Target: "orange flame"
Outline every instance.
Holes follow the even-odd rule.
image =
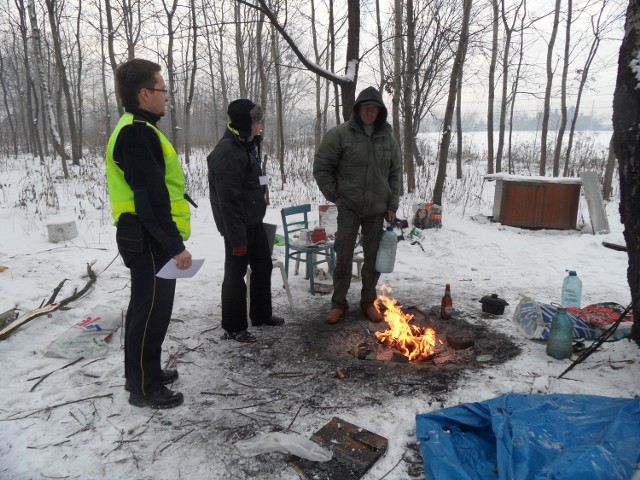
[[[385,332],[374,332],[380,342],[385,343],[396,348],[405,356],[410,360],[417,360],[426,359],[434,353],[433,347],[436,341],[436,332],[431,328],[424,328],[409,324],[414,316],[406,313],[402,312],[401,307],[394,298],[390,298],[388,295],[392,290],[387,285],[382,285],[374,306],[382,314],[389,327]],[[383,314],[380,304],[386,309]]]

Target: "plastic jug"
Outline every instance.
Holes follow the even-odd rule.
[[[396,253],[398,239],[393,230],[393,226],[388,226],[386,230],[382,235],[376,258],[375,269],[381,273],[391,273],[394,268]]]
[[[563,307],[574,307],[581,308],[581,301],[582,283],[575,271],[569,271],[568,275],[564,278],[562,290],[561,301]]]
[[[546,353],[551,356],[557,359],[562,359],[570,357],[573,352],[572,346],[573,344],[573,320],[567,313],[565,308],[560,307],[552,320],[551,329],[547,338]]]

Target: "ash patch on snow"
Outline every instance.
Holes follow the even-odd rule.
[[[206,435],[200,436],[198,448],[210,448],[216,451],[225,462],[224,468],[229,478],[300,478],[288,464],[291,459],[287,454],[273,453],[246,458],[239,457],[233,446],[236,441],[250,438],[257,434],[276,431],[290,431],[300,433],[307,437],[334,416],[349,415],[362,409],[383,409],[390,398],[429,399],[429,403],[441,404],[463,374],[494,366],[517,356],[521,349],[506,336],[483,325],[474,325],[456,317],[444,321],[427,312],[423,315],[416,309],[414,323],[433,326],[441,337],[463,333],[471,335],[475,342],[473,347],[458,351],[447,348],[448,360],[438,364],[434,361],[408,362],[388,361],[385,356],[390,348],[380,344],[373,334],[374,329],[385,330],[386,323],[373,324],[358,310],[350,310],[340,322],[331,326],[324,321],[325,307],[313,306],[322,299],[317,298],[294,316],[289,313],[286,326],[251,328],[260,341],[254,344],[242,344],[232,341],[219,340],[222,331],[218,328],[203,334],[200,347],[182,356],[182,362],[194,364],[180,367],[182,383],[175,386],[185,393],[187,409],[193,422],[206,417]],[[406,470],[419,477],[422,469],[421,459],[414,445],[406,445],[417,453],[404,459]],[[367,359],[359,359],[351,352],[353,345],[368,343],[375,353]],[[477,355],[492,355],[489,362],[477,362]],[[182,423],[188,422],[183,413]],[[345,375],[341,379],[338,370]]]
[[[422,462],[414,440],[401,445],[385,428],[393,422],[398,401],[408,409],[443,406],[461,380],[479,370],[491,368],[516,356],[520,350],[508,337],[484,325],[465,322],[461,311],[452,320],[440,321],[433,313],[434,307],[415,321],[431,325],[442,335],[464,332],[474,337],[474,347],[456,353],[441,364],[431,361],[411,363],[386,360],[391,351],[373,336],[374,329],[385,329],[387,325],[370,323],[359,310],[351,310],[341,322],[331,326],[324,321],[328,298],[316,295],[297,308],[295,315],[279,306],[275,312],[286,317],[286,326],[251,328],[260,341],[251,345],[222,339],[216,305],[208,312],[194,306],[180,309],[170,326],[163,356],[168,368],[178,368],[181,377],[170,387],[185,394],[185,404],[172,410],[155,410],[130,406],[124,387],[121,331],[116,333],[107,357],[83,360],[53,374],[30,393],[33,382],[25,382],[15,400],[3,410],[3,427],[12,429],[4,454],[18,458],[37,450],[45,466],[42,475],[75,478],[194,478],[275,479],[300,479],[289,454],[274,452],[243,458],[234,444],[259,434],[279,431],[297,433],[307,438],[336,416],[388,437],[392,455],[404,458],[395,468],[413,478],[423,476]],[[27,463],[16,462],[1,473],[20,480],[34,477]],[[376,354],[370,359],[360,359],[349,352],[353,345],[368,343]],[[65,359],[45,359],[39,370],[47,373],[71,362]],[[87,476],[85,456],[88,448],[100,462],[96,471]],[[486,363],[476,361],[477,355],[493,355]],[[42,432],[37,441],[31,432],[34,428]],[[15,335],[27,335],[28,328]]]

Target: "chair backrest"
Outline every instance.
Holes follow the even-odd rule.
[[[281,212],[284,232],[285,242],[289,242],[289,236],[293,233],[295,233],[303,229],[308,229],[309,224],[308,219],[308,214],[311,209],[311,204],[304,204],[295,206],[283,208]]]

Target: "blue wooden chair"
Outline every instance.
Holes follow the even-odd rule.
[[[289,271],[289,260],[292,259],[301,262],[303,255],[306,268],[306,274],[305,278],[309,278],[311,294],[315,294],[314,277],[314,267],[319,264],[327,262],[329,272],[332,272],[335,264],[335,254],[333,242],[325,242],[315,245],[308,246],[297,244],[292,235],[298,233],[302,230],[309,229],[308,215],[311,209],[311,204],[304,204],[281,209],[285,243],[285,271],[288,277]]]

